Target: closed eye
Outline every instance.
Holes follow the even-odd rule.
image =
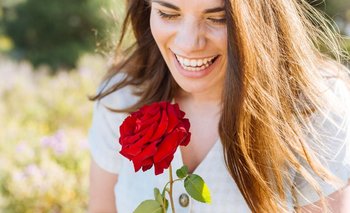
[[[160,11],[162,10],[157,10],[158,13],[160,17],[165,18],[163,19],[167,19],[169,20],[177,18],[177,17],[181,15],[177,14],[170,14]]]
[[[213,23],[220,24],[226,24],[226,18],[218,18],[220,19],[213,18],[209,18],[207,19],[213,22]]]

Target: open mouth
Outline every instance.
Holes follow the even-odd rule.
[[[175,57],[183,69],[187,70],[188,71],[201,71],[207,68],[215,62],[219,56],[219,55],[214,56],[200,59],[192,59],[184,58],[175,54],[174,55]]]

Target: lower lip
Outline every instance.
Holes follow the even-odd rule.
[[[221,58],[220,56],[215,60],[213,64],[210,65],[206,68],[202,70],[198,71],[189,71],[184,69],[181,65],[176,58],[176,57],[173,53],[174,58],[174,62],[176,67],[181,75],[186,76],[184,77],[195,78],[201,78],[207,75],[216,67],[219,62]]]

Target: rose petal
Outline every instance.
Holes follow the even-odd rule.
[[[138,161],[133,161],[134,168],[135,172],[139,171],[140,170],[142,166],[142,162]]]
[[[145,171],[149,170],[153,165],[153,157],[151,157],[147,159],[142,162],[142,166],[143,164],[142,169],[144,171]]]
[[[135,121],[134,133],[136,133],[140,131],[142,121],[141,121],[138,117]]]
[[[167,169],[171,163],[172,159],[173,161],[174,155],[169,155],[169,156],[164,159],[164,160],[159,163],[159,165],[165,169]]]
[[[133,135],[128,136],[120,137],[119,142],[120,140],[121,145],[126,145],[133,144],[137,142],[146,135],[151,133],[148,133],[149,130],[150,132],[149,128],[147,129],[145,129],[137,133],[133,133],[135,134]]]
[[[145,135],[136,142],[133,146],[140,147],[144,148],[143,147],[146,143],[151,142],[150,138],[151,138],[155,131],[157,127],[156,123],[155,125],[154,123],[149,129],[145,129],[145,131],[147,131]]]
[[[169,106],[167,109],[169,119],[168,123],[168,127],[166,132],[168,133],[172,131],[173,131],[173,129],[177,126],[180,121],[176,115],[175,111],[173,110],[175,110],[173,106]]]
[[[186,130],[188,132],[190,128],[190,123],[188,119],[182,119],[182,125]]]
[[[179,138],[179,134],[176,132],[172,132],[172,133],[165,137],[161,143],[159,144],[157,152],[154,157],[154,162],[157,163],[163,160],[168,156],[173,154],[176,150],[176,149],[179,144],[181,138]]]
[[[137,155],[142,151],[144,144],[145,144],[150,141],[149,140],[156,128],[156,125],[153,125],[152,127],[142,132],[146,135],[143,135],[140,134],[138,137],[142,137],[133,144],[129,144],[129,147],[126,141],[123,141],[123,139],[120,139],[121,142],[122,140],[122,149],[120,152],[122,155],[130,159]],[[124,139],[127,140],[128,138]]]
[[[148,145],[143,151],[142,149],[142,152],[133,158],[133,161],[137,161],[141,162],[148,158],[153,156],[157,151],[157,147],[156,144],[152,144]]]
[[[158,163],[156,164],[155,165],[155,170],[154,168],[155,172],[155,176],[156,175],[163,173],[164,168],[159,165],[161,164]]]
[[[187,146],[190,141],[191,133],[187,131],[184,127],[179,127],[181,128],[177,128],[173,131],[177,134],[178,134],[179,142],[178,140],[179,145],[186,146]]]
[[[183,118],[185,114],[184,112],[180,110],[179,106],[176,102],[176,104],[173,104],[174,110],[174,111],[176,115],[179,119]]]
[[[153,116],[159,112],[160,105],[158,103],[154,103],[150,105],[146,105],[139,109],[141,110],[138,111],[142,112],[144,118],[148,118],[152,116]]]
[[[161,119],[161,115],[162,114],[158,113],[157,114],[146,120],[143,120],[141,124],[140,130],[143,130],[148,127],[152,125],[152,124],[159,123],[160,117]]]
[[[145,148],[147,149],[142,150],[142,151],[139,155],[135,156],[132,160],[134,164],[135,172],[136,172],[142,167],[140,166],[145,166],[146,169],[149,165],[151,162],[151,167],[152,165],[152,161],[150,162],[149,159],[156,153],[157,149],[156,145],[154,144],[150,144],[150,145]],[[145,171],[144,168],[143,171]]]
[[[180,144],[182,146],[187,146],[188,145],[190,141],[191,134],[192,133],[188,132],[186,137],[184,139]]]
[[[120,127],[120,132],[121,136],[132,135],[134,131],[136,118],[131,116],[128,116],[124,121]]]
[[[157,175],[163,173],[164,169],[167,169],[168,168],[170,164],[173,159],[174,155],[171,155],[167,157],[162,161],[158,163],[155,163],[155,175]]]
[[[121,150],[120,152],[119,150],[119,153],[128,159],[130,160],[135,156],[128,154],[125,150]]]
[[[152,137],[151,140],[156,140],[163,136],[166,130],[167,130],[168,124],[168,120],[167,111],[165,107],[163,110],[162,108],[162,115],[161,119],[159,123],[159,125],[156,131]]]
[[[122,145],[125,145],[132,144],[139,140],[142,136],[141,134],[136,134],[138,135],[133,135],[124,137],[120,137],[119,139],[119,143]]]
[[[140,147],[130,146],[124,146],[120,152],[120,154],[121,154],[126,157],[130,160],[132,160],[133,157],[139,154],[142,150]]]

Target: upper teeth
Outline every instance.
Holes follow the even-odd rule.
[[[176,57],[180,63],[184,66],[190,67],[188,66],[195,67],[201,67],[203,65],[210,65],[210,62],[217,56],[207,57],[209,58],[196,59],[192,59],[184,58],[180,56],[176,55]]]

